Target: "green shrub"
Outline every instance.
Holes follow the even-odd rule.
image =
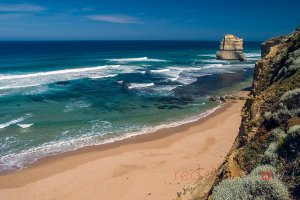
[[[262,180],[260,176],[262,171],[270,170],[271,173],[276,171],[274,167],[270,166],[260,166],[252,171],[250,174],[242,178],[228,179],[224,180],[218,185],[213,189],[212,198],[215,200],[251,200],[255,199],[260,200],[258,199],[271,200],[284,200],[288,199],[289,195],[287,188],[275,175],[267,181],[266,180]]]
[[[298,49],[293,52],[293,57],[296,58],[300,57],[300,49]]]
[[[284,107],[285,108],[282,108],[273,113],[272,114],[272,119],[276,121],[279,125],[280,124],[287,121],[295,115],[293,115],[294,113],[289,110],[288,109]]]
[[[297,157],[299,155],[300,149],[300,125],[297,125],[290,127],[288,131],[287,130],[287,135],[282,144],[279,148],[279,152],[282,157],[288,157],[289,159],[293,159]]]
[[[272,118],[272,113],[270,112],[265,112],[264,114],[264,118],[268,121],[270,121]]]
[[[298,116],[300,115],[300,109],[296,108],[297,109],[289,109],[285,106],[283,106],[283,107],[279,109],[275,112],[272,113],[267,116],[270,119],[267,121],[273,121],[277,123],[278,124],[282,124],[280,123],[286,122],[293,117]]]
[[[288,135],[293,134],[300,134],[300,125],[297,125],[290,127],[288,131],[287,132]]]
[[[278,156],[277,152],[278,144],[277,142],[272,142],[274,143],[271,143],[265,152],[262,158],[261,163],[262,164],[267,164],[276,165],[278,161]]]
[[[252,170],[250,174],[248,176],[260,177],[262,172],[263,172],[267,171],[271,173],[272,177],[276,177],[277,175],[276,168],[271,165],[260,165],[262,166],[257,166],[256,168]]]
[[[282,98],[281,96],[280,101],[286,105],[288,109],[295,109],[299,108],[300,100],[300,88],[296,88],[298,89],[291,90],[282,95]]]
[[[212,194],[212,199],[215,200],[224,200],[243,199],[248,200],[249,198],[248,190],[245,187],[244,179],[242,178],[237,178],[233,179],[226,179],[221,182],[215,187],[214,188]]]
[[[270,137],[271,141],[279,141],[283,140],[286,136],[286,133],[280,128],[276,128],[271,131],[271,135]]]
[[[288,71],[287,67],[283,66],[285,67],[283,67],[280,69],[275,77],[275,81],[276,81],[282,78],[283,77],[285,77]]]
[[[288,71],[295,71],[300,70],[300,64],[295,64],[291,65],[288,69]]]
[[[287,133],[288,134],[284,142],[287,146],[288,145],[290,152],[294,154],[296,153],[297,155],[300,151],[300,125],[296,125],[291,127],[290,127]]]

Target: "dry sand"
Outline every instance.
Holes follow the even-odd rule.
[[[90,200],[94,199],[101,200],[169,200],[174,199],[184,186],[194,182],[219,166],[230,149],[237,135],[241,120],[240,111],[245,101],[239,101],[235,103],[228,103],[207,118],[191,123],[172,128],[163,129],[153,133],[128,139],[117,143],[81,149],[77,151],[43,159],[35,164],[19,172],[0,176],[0,200],[54,200]]]

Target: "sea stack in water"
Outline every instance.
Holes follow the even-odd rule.
[[[216,56],[218,60],[234,60],[245,61],[246,59],[243,53],[243,39],[237,37],[231,34],[226,34],[220,43],[220,50],[218,51]]]

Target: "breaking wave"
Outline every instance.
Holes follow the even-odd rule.
[[[132,89],[141,88],[150,87],[156,85],[153,83],[131,83],[128,85],[128,89]]]
[[[93,134],[91,135],[87,134],[76,138],[67,138],[56,141],[49,142],[29,149],[23,150],[21,152],[8,154],[0,157],[0,171],[5,172],[19,170],[23,169],[27,165],[36,161],[44,157],[57,154],[75,150],[79,149],[83,147],[99,145],[111,143],[126,139],[132,137],[145,134],[152,133],[160,129],[174,127],[184,124],[194,122],[200,119],[208,116],[213,113],[223,105],[221,105],[202,113],[196,116],[191,117],[182,121],[172,122],[168,124],[163,124],[152,127],[144,127],[139,131],[133,132],[129,132],[121,136],[111,138],[103,140],[99,140],[98,136]]]
[[[127,62],[167,62],[167,60],[157,59],[150,58],[146,57],[140,57],[138,58],[128,58],[112,59],[105,59],[112,62],[126,63]]]
[[[0,75],[0,90],[15,89],[20,88],[33,87],[41,85],[48,84],[61,81],[66,81],[80,79],[84,78],[99,79],[104,78],[113,77],[121,73],[131,73],[136,71],[140,67],[133,66],[109,65],[105,65],[103,66],[84,68],[68,69],[51,71],[47,72],[41,72],[26,74]]]

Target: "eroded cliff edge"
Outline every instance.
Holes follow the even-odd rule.
[[[190,191],[184,193],[179,199],[212,199],[216,200],[225,199],[300,199],[300,91],[300,27],[291,34],[270,39],[262,44],[262,59],[256,63],[253,78],[252,89],[242,111],[242,121],[238,135],[229,153],[221,167],[218,169],[216,179],[211,179],[199,181],[189,188]],[[265,172],[272,174],[263,181],[261,175]],[[207,188],[209,183],[210,189]]]
[[[243,176],[254,170],[257,166],[266,165],[270,165],[276,168],[277,173],[288,189],[291,198],[299,199],[300,187],[300,157],[299,153],[300,147],[300,128],[300,44],[300,27],[295,31],[288,35],[270,39],[262,44],[262,59],[256,63],[254,71],[253,82],[253,87],[242,111],[242,122],[240,128],[239,134],[226,160],[219,170],[218,175],[213,187],[217,186],[224,179]]]

